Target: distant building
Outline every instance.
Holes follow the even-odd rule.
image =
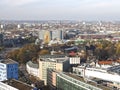
[[[80,57],[70,57],[70,64],[80,64]]]
[[[18,79],[18,63],[10,59],[6,59],[4,60],[0,60],[0,81],[2,81],[10,79]]]
[[[3,25],[0,26],[1,28],[2,29],[3,29]]]
[[[18,24],[17,27],[19,30],[21,28],[20,24]]]
[[[49,43],[49,42],[51,39],[51,31],[44,30],[40,30],[42,31],[39,31],[39,38],[41,41],[42,39],[44,43]]]
[[[39,71],[40,75],[39,75],[41,80],[44,80],[46,86],[47,82],[47,69],[50,68],[54,69],[58,71],[67,71],[68,70],[70,66],[69,62],[69,58],[64,55],[40,55],[39,58]]]
[[[0,33],[0,46],[3,45],[3,34]]]
[[[39,39],[44,41],[44,43],[48,43],[52,40],[58,39],[56,40],[62,40],[63,38],[63,31],[61,30],[52,30],[50,31],[46,30],[42,30],[40,31],[39,32]]]
[[[56,39],[61,40],[63,39],[63,31],[61,30],[52,30],[51,33],[52,33],[51,38],[52,40]]]

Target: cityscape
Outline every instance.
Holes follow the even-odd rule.
[[[120,1],[118,0],[110,0],[108,3],[108,0],[101,1],[95,0],[60,0],[53,1],[33,0],[23,0],[19,1],[13,0],[1,0],[0,7],[4,9],[1,10],[0,21],[0,90],[120,90],[120,11],[118,10]]]

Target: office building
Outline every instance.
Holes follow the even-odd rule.
[[[48,73],[47,78],[47,83],[50,88],[50,90],[110,90],[112,89],[101,85],[97,85],[97,83],[92,82],[88,82],[86,83],[84,79],[85,78],[79,77],[76,75],[68,73],[59,72],[55,70],[51,69],[48,69],[47,72]]]
[[[48,68],[50,69],[47,69],[47,85],[48,85],[50,90],[56,90],[56,87],[57,75],[58,72],[56,70],[52,69]]]
[[[120,65],[111,67],[105,69],[104,67],[104,69],[96,67],[85,67],[83,66],[73,67],[73,73],[74,73],[87,79],[87,80],[91,80],[95,78],[98,79],[100,80],[98,81],[102,80],[104,83],[105,84],[108,86],[115,87],[119,89],[120,89]]]
[[[74,64],[80,64],[80,57],[70,57],[70,64],[76,65]]]
[[[57,73],[57,82],[56,87],[57,85],[57,90],[108,90],[106,89],[105,89],[98,87],[93,83],[89,84],[91,83],[85,83],[83,78],[78,77],[74,75],[70,74],[59,73],[58,75]]]
[[[51,38],[52,40],[57,39],[58,40],[62,40],[63,38],[63,31],[61,30],[52,30],[51,33],[52,33]]]
[[[44,80],[46,86],[47,82],[47,69],[50,68],[54,69],[58,71],[67,71],[68,70],[70,66],[69,62],[69,58],[64,55],[40,55],[39,58],[39,71],[40,75],[39,75],[41,80]]]
[[[62,40],[63,38],[63,31],[61,30],[52,30],[50,31],[46,30],[43,30],[39,31],[39,39],[44,41],[44,43],[49,43],[51,39],[52,40],[56,40],[54,39],[58,40]]]
[[[41,41],[42,39],[44,43],[49,43],[49,42],[51,39],[51,31],[44,30],[40,30],[42,31],[39,31],[39,38]]]
[[[6,59],[4,60],[0,60],[0,81],[3,81],[9,79],[18,79],[18,63],[10,59]]]
[[[28,63],[27,61],[26,68],[27,72],[31,75],[38,77],[39,77],[39,64],[36,64],[30,61]]]

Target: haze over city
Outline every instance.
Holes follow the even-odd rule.
[[[119,21],[120,19],[120,9],[119,11],[120,5],[120,0],[18,0],[1,0],[0,5],[1,10],[0,11],[1,12],[0,17],[1,20],[87,20],[105,20],[109,21],[111,20],[115,20]]]

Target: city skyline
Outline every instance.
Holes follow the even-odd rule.
[[[120,13],[119,9],[120,7],[119,5],[120,1],[118,0],[51,0],[19,0],[21,1],[15,0],[1,0],[0,5],[1,10],[0,19],[5,20],[106,20],[110,21],[111,20],[115,20],[119,21],[120,19]]]

